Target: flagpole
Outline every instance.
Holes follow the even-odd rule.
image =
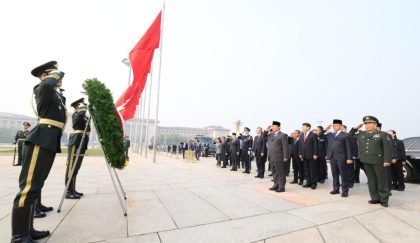
[[[121,62],[125,65],[128,66],[128,84],[127,89],[130,86],[131,78],[132,69],[131,64],[128,58],[123,58]],[[133,124],[131,124],[129,132],[127,135],[128,135],[130,139],[132,138],[133,126]],[[125,120],[124,122],[124,128],[128,127],[127,126],[127,122]]]
[[[149,126],[150,114],[151,102],[152,92],[153,74],[153,61],[152,59],[151,67],[150,78],[149,93],[148,108],[148,112],[146,124],[145,139],[145,158],[147,158],[148,149],[149,141],[148,143],[149,137]]]
[[[156,163],[156,149],[157,133],[157,129],[159,110],[160,87],[161,73],[162,54],[163,46],[163,35],[164,17],[165,7],[165,3],[163,3],[162,13],[161,18],[161,27],[160,32],[161,30],[160,37],[160,49],[159,47],[160,51],[159,69],[159,73],[157,91],[157,99],[156,112],[154,137],[154,141],[153,145],[154,151],[153,158],[153,162]]]
[[[141,110],[140,105],[142,104],[143,98],[142,96],[139,105],[137,107],[136,111],[137,115],[136,124],[136,142],[134,151],[137,153],[139,152],[139,135],[140,131],[141,117]]]
[[[141,108],[142,110],[143,108],[142,113],[141,125],[140,134],[140,148],[139,152],[141,157],[143,150],[143,131],[145,115],[145,109],[147,97],[147,88],[144,88],[144,91],[143,104]],[[147,78],[146,81],[145,87],[147,87]]]

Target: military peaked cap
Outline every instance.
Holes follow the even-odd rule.
[[[42,76],[41,75],[42,73],[47,72],[48,72],[59,69],[58,68],[57,63],[56,61],[52,61],[48,62],[35,68],[31,71],[31,74],[36,77]]]
[[[84,103],[84,98],[81,98],[77,100],[72,103],[71,102],[71,106],[75,108],[75,107],[81,103]]]
[[[364,118],[363,116],[363,121],[364,123],[373,122],[378,124],[379,122],[379,121],[376,117],[372,116],[365,116]]]

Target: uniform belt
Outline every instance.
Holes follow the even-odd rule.
[[[42,124],[49,125],[57,127],[61,129],[64,129],[65,125],[65,123],[50,119],[44,118],[40,118],[38,122],[38,124]]]
[[[84,130],[75,130],[74,133],[77,134],[83,134],[84,132]],[[86,135],[89,135],[90,133],[91,132],[86,132]]]

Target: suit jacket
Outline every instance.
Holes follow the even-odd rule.
[[[348,138],[351,144],[351,149],[352,157],[355,157],[357,159],[359,158],[358,151],[358,143],[356,138],[354,137],[348,136]]]
[[[292,141],[292,145],[291,156],[294,160],[299,159],[299,155],[300,141],[299,139],[295,139]]]
[[[351,143],[351,141],[347,133],[341,132],[335,137],[334,133],[329,133],[325,135],[328,141],[327,157],[332,160],[341,161],[352,160]]]
[[[401,160],[406,160],[405,146],[404,145],[403,141],[400,140],[395,138],[391,140],[392,146],[393,146],[392,159]]]
[[[263,134],[263,138],[267,140],[268,142],[268,160],[271,162],[285,162],[283,161],[289,159],[289,153],[288,136],[280,131],[277,132],[277,134],[273,132],[269,132],[265,131]]]
[[[308,134],[305,142],[304,137],[304,133],[302,133],[299,139],[300,143],[299,151],[299,155],[303,157],[303,159],[313,159],[314,154],[315,155],[318,156],[318,142],[316,134],[315,134],[312,132],[308,132]]]
[[[194,143],[194,151],[198,152],[201,151],[201,144],[199,143]]]
[[[56,91],[56,85],[58,81],[54,74],[44,78],[39,85],[36,85],[33,90],[35,97],[37,107],[37,111],[39,118],[46,118],[65,123],[67,119],[66,115],[67,115],[65,104],[65,98],[61,94]],[[54,126],[43,124],[37,124],[29,133],[26,142],[38,145],[42,148],[54,152],[61,152],[61,143],[62,130],[59,128]]]
[[[236,138],[236,139],[231,142],[230,146],[231,154],[236,154],[240,152],[240,143],[239,139]]]
[[[259,135],[255,136],[254,140],[253,149],[252,149],[256,156],[261,156],[261,157],[262,162],[266,162],[267,158],[267,145],[266,140],[263,135],[262,133],[261,135]],[[262,157],[261,154],[262,153],[264,154]]]
[[[227,145],[227,140],[225,140],[225,141],[221,143],[221,154],[226,155],[227,153],[227,148],[228,150]]]

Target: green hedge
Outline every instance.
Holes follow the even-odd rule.
[[[89,111],[98,131],[98,137],[103,148],[106,157],[111,166],[115,168],[121,169],[126,165],[126,161],[124,144],[123,131],[115,106],[113,102],[113,98],[110,91],[103,83],[96,79],[87,79],[83,85],[89,101]]]

